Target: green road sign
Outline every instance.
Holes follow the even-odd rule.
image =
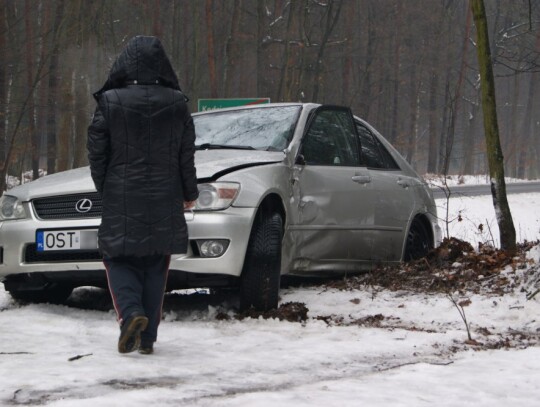
[[[232,98],[228,99],[198,99],[198,110],[199,112],[211,110],[227,108],[231,107],[253,105],[270,103],[270,98]]]

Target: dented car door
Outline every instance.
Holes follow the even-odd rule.
[[[297,271],[308,270],[326,271],[359,269],[361,261],[370,259],[372,227],[374,223],[374,202],[371,178],[366,168],[361,166],[359,146],[351,112],[347,108],[323,106],[315,110],[310,119],[303,137],[293,174],[293,194],[298,217],[289,226],[290,237],[297,247],[292,268]]]

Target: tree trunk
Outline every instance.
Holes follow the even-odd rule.
[[[443,168],[444,174],[448,174],[450,167],[450,161],[454,144],[455,134],[456,118],[458,117],[462,90],[462,86],[467,66],[467,52],[470,34],[471,18],[471,14],[470,10],[467,14],[465,30],[463,41],[461,59],[461,63],[458,80],[453,98],[453,103],[448,130],[446,137],[445,152]]]
[[[441,131],[441,136],[439,137],[438,158],[439,156],[438,165],[438,173],[447,176],[446,164],[447,160],[446,144],[446,140],[448,136],[448,118],[452,113],[452,104],[450,92],[450,79],[451,75],[449,70],[446,77],[445,92],[445,102],[443,106],[443,113]]]
[[[429,108],[429,122],[428,126],[429,130],[428,148],[428,159],[427,172],[434,174],[437,172],[437,134],[438,120],[437,99],[438,79],[439,78],[434,68],[431,73],[430,85]]]
[[[41,166],[46,139],[46,132],[40,129],[46,129],[47,117],[48,84],[44,77],[39,79],[38,98],[37,123],[40,130],[38,135],[40,148],[39,151],[39,161]],[[50,52],[51,42],[49,30],[50,30],[50,14],[51,16],[50,4],[41,1],[41,6],[43,10],[42,18],[41,37],[40,35],[41,45],[39,66],[44,67],[49,57],[48,52]]]
[[[190,54],[190,47],[185,46],[181,46],[182,42],[179,40],[177,47],[181,48],[183,52],[179,55],[179,59],[183,58],[182,62],[183,62],[180,66],[180,72],[183,72],[183,78],[180,79],[180,82],[184,84],[189,90],[193,90],[193,79],[196,63],[197,59],[194,59],[193,70],[189,70],[188,62],[191,59]],[[189,15],[195,13],[189,9],[195,7],[189,3],[191,2],[187,2],[183,5],[182,9],[185,15]],[[188,36],[188,28],[187,24],[181,24],[182,28],[182,40],[187,41]],[[197,39],[195,29],[193,35],[194,48],[195,48]],[[181,20],[180,17],[178,21],[175,25],[179,25]],[[195,28],[199,25],[197,25],[193,28]],[[182,13],[179,14],[182,16]]]
[[[320,88],[322,80],[322,68],[324,53],[327,43],[337,22],[338,21],[342,5],[341,1],[338,2],[335,12],[334,11],[334,1],[332,0],[328,2],[326,15],[325,28],[317,56],[317,60],[315,62],[315,74],[313,92],[311,101],[317,104],[319,96]]]
[[[210,93],[212,98],[217,98],[218,95],[217,86],[216,61],[214,45],[213,24],[213,9],[213,0],[206,0],[206,5],[205,9],[206,15],[207,43],[208,63],[210,86]]]
[[[47,134],[47,173],[50,174],[56,172],[56,140],[57,136],[56,113],[57,98],[59,93],[57,88],[58,86],[58,76],[59,72],[58,65],[58,56],[60,36],[60,26],[63,18],[64,10],[64,0],[58,0],[56,5],[53,30],[53,37],[51,53],[49,64],[49,68],[48,85],[47,122],[46,130]]]
[[[507,175],[511,177],[516,177],[517,173],[517,151],[521,142],[523,134],[517,133],[519,95],[520,83],[520,75],[515,75],[513,83],[513,89],[511,103],[511,109],[507,109],[508,115],[506,120],[507,124],[507,130],[509,137],[507,137],[504,150],[506,158],[505,157]]]
[[[66,71],[59,91],[60,95],[59,100],[61,109],[64,113],[60,117],[59,127],[57,137],[57,168],[58,172],[68,170],[70,165],[69,155],[70,151],[70,143],[72,132],[72,123],[73,101],[71,81],[67,79],[71,73],[70,71]]]
[[[273,102],[278,102],[282,100],[281,93],[283,67],[284,65],[282,48],[287,47],[286,43],[275,37],[275,25],[271,23],[270,17],[283,22],[290,18],[285,16],[286,10],[292,6],[289,1],[285,7],[283,0],[276,0],[274,3],[273,15],[268,14],[267,5],[262,1],[244,3],[244,6],[255,4],[257,19],[256,44],[257,49],[256,60],[256,88],[258,97],[270,97]],[[250,24],[246,24],[244,31],[248,34]]]
[[[391,143],[398,141],[398,117],[399,111],[400,67],[401,41],[401,22],[402,8],[403,6],[401,1],[397,2],[395,18],[396,19],[395,28],[394,61],[393,59],[394,70],[393,87],[392,120],[391,132],[389,133]]]
[[[185,30],[186,23],[184,25],[181,16],[181,10],[183,14],[188,15],[187,7],[181,7],[178,3],[173,1],[171,5],[171,10],[170,14],[172,18],[172,26],[170,32],[170,42],[171,46],[170,55],[172,64],[176,69],[180,79],[185,79],[184,66],[181,66],[180,55],[180,44],[182,44],[182,40],[187,37],[181,35],[180,29]],[[181,48],[187,48],[185,45]]]
[[[367,34],[366,55],[364,63],[364,74],[362,78],[361,86],[360,101],[358,102],[360,107],[360,115],[368,120],[372,107],[372,70],[373,62],[375,59],[375,46],[376,38],[375,30],[376,28],[373,22],[373,4],[369,1],[363,12],[367,14]]]
[[[233,97],[238,94],[234,86],[239,84],[231,79],[237,67],[239,60],[239,47],[238,43],[239,39],[241,7],[242,7],[242,0],[234,0],[233,9],[233,13],[229,35],[226,42],[225,49],[223,77],[223,87],[224,91],[223,93],[225,97]]]
[[[25,13],[26,51],[26,62],[27,82],[28,90],[32,89],[34,80],[33,73],[33,56],[34,52],[33,47],[34,38],[33,31],[33,23],[31,20],[31,13],[30,0],[25,0]],[[28,132],[31,142],[32,171],[33,175],[33,179],[39,178],[39,142],[35,126],[35,104],[33,94],[28,101]]]
[[[417,114],[419,101],[419,92],[420,84],[417,84],[417,77],[416,66],[411,66],[412,71],[409,80],[409,119],[408,142],[406,145],[406,160],[410,163],[417,169],[413,160],[414,154],[416,147]]]
[[[153,15],[153,35],[159,38],[161,38],[163,34],[162,23],[161,25],[160,14],[161,8],[160,4],[160,0],[154,0]]]
[[[75,121],[75,125],[73,149],[73,168],[77,168],[88,165],[86,146],[87,134],[87,129],[90,118],[88,112],[88,96],[90,93],[87,73],[83,71],[88,65],[87,57],[88,53],[83,49],[82,55],[79,60],[79,69],[74,71],[75,78],[74,83],[75,98],[74,103],[75,113],[74,117]]]
[[[0,63],[0,118],[3,120],[0,120],[0,169],[5,165],[6,151],[6,146],[7,142],[6,138],[7,134],[7,130],[5,125],[6,121],[5,112],[6,114],[6,77],[7,75],[5,63]],[[0,60],[4,61],[8,60],[6,46],[5,35],[2,34],[7,31],[6,21],[5,4],[4,2],[0,2],[0,34],[0,56]]]
[[[295,43],[295,45],[289,49],[290,61],[288,72],[288,80],[286,84],[285,101],[303,101],[307,98],[311,99],[313,96],[307,96],[307,87],[315,82],[314,72],[306,70],[308,49],[307,45],[309,42],[305,32],[307,23],[308,15],[310,11],[308,0],[305,0],[296,2],[299,6],[298,12],[294,12],[293,17],[293,24],[294,30],[292,36],[287,40]]]
[[[352,77],[353,67],[353,49],[354,33],[357,29],[353,25],[353,19],[355,11],[355,2],[346,3],[345,20],[345,30],[346,42],[343,48],[344,54],[342,69],[342,76],[341,99],[344,103],[349,105],[353,102],[351,94],[352,94],[351,89],[353,85]],[[358,113],[363,117],[366,117],[362,108]]]
[[[479,112],[478,113],[479,103],[473,103],[470,110],[466,133],[467,146],[464,147],[465,152],[464,155],[462,174],[467,175],[471,175],[475,174],[475,163],[476,141],[476,134],[477,124]]]
[[[285,43],[282,58],[281,73],[278,87],[277,102],[283,102],[287,96],[291,81],[290,78],[294,66],[291,47],[291,41],[294,30],[294,22],[295,16],[301,12],[301,1],[296,1],[291,3],[288,17],[285,35]]]
[[[87,139],[87,129],[90,118],[88,112],[88,98],[90,91],[88,81],[88,67],[92,65],[88,61],[90,50],[93,48],[88,27],[85,23],[85,15],[88,11],[89,2],[81,1],[77,6],[77,12],[80,23],[77,40],[77,47],[74,51],[76,58],[72,71],[73,107],[73,134],[71,146],[71,154],[72,160],[69,168],[78,168],[88,164],[87,157],[86,143]],[[158,22],[154,21],[154,28],[159,27],[159,1],[154,2],[154,17]]]
[[[500,232],[501,249],[512,252],[516,251],[516,234],[507,198],[504,174],[504,161],[500,143],[495,96],[495,84],[492,65],[486,14],[483,0],[471,0],[470,4],[477,32],[477,49],[480,74],[480,80],[486,144],[493,202]]]
[[[526,106],[520,128],[520,136],[521,140],[517,170],[517,177],[523,179],[531,176],[531,174],[526,172],[528,168],[530,170],[534,163],[533,157],[534,157],[532,146],[534,124],[537,120],[536,115],[533,115],[533,108],[538,80],[531,80],[528,90],[525,105]],[[536,50],[540,52],[540,31],[539,31],[536,44]]]
[[[257,1],[257,34],[256,32],[257,39],[257,50],[256,48],[257,56],[256,68],[257,76],[257,83],[256,88],[258,97],[266,94],[268,79],[267,68],[267,56],[265,43],[266,35],[266,28],[265,24],[266,20],[265,5],[262,1]]]

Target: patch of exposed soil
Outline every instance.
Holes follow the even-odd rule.
[[[236,319],[241,320],[248,318],[259,319],[257,318],[270,319],[278,319],[281,321],[285,320],[291,322],[305,322],[308,317],[308,309],[304,303],[296,302],[288,302],[282,304],[276,309],[263,312],[251,309],[241,312],[235,316]],[[220,313],[215,317],[220,320],[224,320],[231,319],[229,315],[224,313]]]
[[[526,252],[539,242],[526,242],[518,245],[517,253],[510,253],[493,247],[489,245],[481,245],[477,251],[467,242],[454,238],[444,240],[440,246],[430,252],[425,258],[394,266],[379,267],[371,272],[361,275],[334,281],[326,284],[327,286],[340,289],[357,289],[367,286],[379,286],[392,290],[410,290],[418,292],[445,292],[466,291],[474,293],[488,293],[501,295],[505,293],[512,292],[521,287],[528,285],[530,290],[535,287],[534,283],[540,280],[540,266],[527,258]]]

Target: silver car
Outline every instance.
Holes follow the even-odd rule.
[[[349,108],[326,105],[292,103],[263,105],[210,111],[193,115],[197,134],[196,164],[200,195],[194,210],[184,213],[189,227],[190,244],[187,254],[172,255],[167,289],[198,287],[239,286],[242,308],[269,309],[277,307],[281,275],[326,276],[369,270],[383,263],[395,263],[424,256],[441,239],[434,201],[429,188],[395,149],[369,124],[353,115]],[[97,246],[97,235],[102,205],[86,167],[47,176],[7,191],[0,201],[0,276],[7,290],[15,299],[58,302],[65,300],[76,286],[106,286],[106,277]]]

